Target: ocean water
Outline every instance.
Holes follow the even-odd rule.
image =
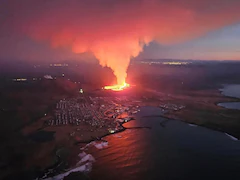
[[[235,109],[240,110],[240,102],[225,102],[223,103],[218,103],[218,106],[220,106],[224,107],[228,109]]]
[[[224,85],[224,88],[219,90],[221,91],[223,95],[237,98],[240,98],[240,84],[234,84],[232,85]],[[236,109],[240,110],[240,102],[222,102],[224,103],[220,103],[217,105],[230,109]]]
[[[236,97],[236,98],[240,98],[240,84],[232,84],[228,85],[223,85],[225,86],[221,89],[220,89],[225,96]]]
[[[240,180],[240,141],[226,134],[198,126],[194,126],[175,120],[169,120],[156,116],[162,113],[159,108],[147,107],[142,107],[135,120],[123,125],[127,128],[148,126],[152,128],[134,129],[129,129],[121,133],[108,136],[105,138],[108,142],[108,146],[101,149],[97,148],[93,148],[91,153],[95,159],[91,173],[88,175],[94,180],[102,179],[105,180],[167,180],[209,180],[220,179]]]

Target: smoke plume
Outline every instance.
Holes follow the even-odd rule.
[[[7,5],[9,14],[11,11],[11,26],[16,30],[26,34],[37,40],[49,42],[52,47],[70,47],[74,53],[92,52],[99,61],[100,65],[110,67],[117,78],[117,84],[123,84],[127,75],[126,72],[131,58],[137,56],[142,51],[144,46],[154,40],[162,44],[177,43],[201,36],[210,31],[239,22],[240,18],[239,8],[240,4],[239,0],[139,0],[50,0],[33,1],[27,0],[10,0],[5,2],[5,9]]]

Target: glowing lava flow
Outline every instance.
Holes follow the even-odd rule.
[[[130,87],[130,85],[124,82],[123,85],[117,85],[109,86],[105,86],[104,89],[109,90],[117,91],[121,91],[129,87]]]

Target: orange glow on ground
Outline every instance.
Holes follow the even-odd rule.
[[[118,85],[106,86],[103,88],[106,90],[121,91],[131,86],[129,85],[131,84],[127,84],[125,81],[122,85]]]

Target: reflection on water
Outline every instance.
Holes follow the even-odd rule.
[[[128,127],[151,126],[151,129],[133,129],[127,130],[118,134],[119,136],[113,135],[106,137],[110,145],[105,149],[98,150],[96,149],[92,150],[95,158],[96,162],[90,175],[93,179],[118,180],[125,180],[168,179],[182,179],[186,180],[191,179],[219,179],[239,179],[240,176],[238,172],[240,167],[240,141],[234,141],[223,133],[214,131],[201,127],[193,127],[179,121],[172,120],[166,121],[166,119],[159,117],[145,117],[150,110],[152,114],[159,113],[159,109],[155,108],[143,107],[138,115],[137,120],[125,124],[124,126]],[[165,121],[165,126],[160,125]]]

